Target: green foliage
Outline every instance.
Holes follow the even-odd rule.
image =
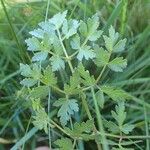
[[[52,86],[57,84],[57,78],[56,78],[54,73],[53,73],[51,68],[49,65],[44,71],[43,76],[41,78],[41,82],[48,86]]]
[[[80,80],[81,80],[78,72],[76,71],[75,71],[70,78],[70,84],[65,84],[64,86],[64,90],[68,95],[72,95],[80,93],[79,92],[79,88],[78,88],[80,84]]]
[[[81,83],[83,83],[83,85],[88,86],[94,85],[96,81],[95,82],[94,76],[90,76],[90,74],[88,70],[85,70],[84,66],[82,66],[84,65],[80,63],[77,69],[81,78]]]
[[[40,99],[39,98],[37,99],[31,99],[32,103],[32,107],[34,111],[39,111],[41,108]]]
[[[65,130],[73,137],[78,139],[82,139],[87,141],[91,139],[93,139],[93,137],[90,137],[89,134],[92,130],[93,128],[93,121],[91,120],[87,120],[86,122],[78,123],[76,122],[74,125],[73,129],[72,130],[69,128],[65,127]]]
[[[70,21],[66,20],[64,21],[62,29],[62,33],[63,33],[65,38],[68,39],[70,39],[68,38],[77,33],[77,30],[79,26],[79,22],[78,21],[73,19],[74,20],[68,20]]]
[[[20,63],[20,67],[21,75],[25,77],[27,77],[20,82],[20,83],[25,86],[27,87],[31,87],[35,85],[40,80],[41,74],[40,68],[38,64],[33,64],[32,69],[29,65],[25,64],[27,65],[21,64]]]
[[[49,87],[47,86],[40,86],[33,88],[30,92],[30,98],[36,99],[37,98],[43,99],[44,98],[48,95],[49,91]]]
[[[110,56],[109,52],[105,50],[101,47],[99,48],[96,44],[95,48],[96,54],[95,64],[99,67],[102,67],[108,64],[110,57]]]
[[[103,31],[99,29],[100,22],[98,13],[84,21],[83,20],[67,19],[67,11],[55,15],[50,19],[44,22],[39,23],[39,27],[36,29],[30,32],[32,37],[26,40],[29,51],[33,52],[32,63],[31,65],[20,64],[21,75],[25,77],[21,82],[21,84],[29,89],[29,94],[28,98],[31,99],[34,117],[33,123],[39,130],[43,129],[47,134],[50,127],[56,128],[62,132],[67,138],[64,137],[55,141],[55,144],[62,150],[67,150],[78,148],[76,143],[78,139],[85,141],[94,140],[97,144],[102,143],[104,150],[108,150],[107,141],[107,134],[105,134],[105,129],[112,134],[128,134],[133,130],[134,126],[127,123],[125,123],[126,116],[125,107],[125,103],[124,101],[131,98],[127,92],[117,87],[102,85],[99,81],[106,68],[116,72],[123,72],[127,65],[127,60],[122,57],[117,57],[116,54],[125,50],[126,39],[119,39],[119,33],[111,26],[109,29],[109,35],[103,35],[103,39],[102,37]],[[106,97],[106,95],[114,101],[117,105],[111,115],[112,120],[108,121],[102,117],[102,119],[100,110],[105,109],[105,98],[109,101]],[[48,102],[48,113],[45,112],[45,108],[41,106],[40,102],[46,99]],[[54,119],[50,119],[48,115],[54,108],[58,112]],[[88,65],[88,61],[92,66],[97,69],[99,76],[92,72]],[[93,120],[95,112],[96,111],[97,122]],[[76,122],[77,117],[81,118],[81,123]],[[87,122],[82,122],[83,119],[88,117]],[[80,117],[80,112],[85,115],[81,116]],[[100,131],[96,128],[98,124]],[[100,136],[100,142],[98,142],[98,138]],[[120,143],[119,148],[123,148]],[[90,102],[92,106],[88,106]],[[74,143],[71,142],[73,138]],[[116,142],[115,140],[111,142]],[[59,122],[52,121],[54,120]],[[91,91],[87,90],[91,89]]]
[[[127,63],[126,59],[123,59],[123,57],[118,57],[109,62],[108,67],[112,70],[116,72],[122,72],[125,67],[126,69]]]
[[[98,104],[101,108],[105,108],[104,107],[105,100],[103,91],[99,90],[96,92],[96,97]]]
[[[112,115],[112,116],[115,120],[117,123],[116,125],[114,122],[110,121],[104,121],[107,123],[105,124],[106,126],[109,130],[110,131],[114,133],[124,132],[122,133],[126,134],[130,134],[128,133],[131,132],[133,129],[134,127],[135,126],[127,123],[125,125],[124,122],[127,116],[126,115],[125,109],[125,105],[124,101],[121,101],[117,103],[119,104],[115,107],[115,111],[111,111]]]
[[[63,60],[64,59],[62,59],[58,56],[53,56],[49,59],[51,60],[52,69],[53,71],[57,71],[65,68],[65,64]]]
[[[55,29],[59,29],[65,20],[67,13],[67,11],[62,12],[64,13],[59,13],[53,16],[49,21],[51,24],[52,22],[52,26],[53,24]]]
[[[61,138],[63,139],[58,139],[58,140],[54,142],[58,147],[59,145],[59,149],[62,150],[72,150],[73,149],[73,145],[71,140],[68,138]]]
[[[150,60],[149,55],[149,33],[150,27],[148,23],[149,9],[148,0],[123,0],[119,1],[89,0],[79,0],[75,1],[71,0],[51,0],[46,1],[36,0],[32,0],[28,2],[25,0],[1,0],[0,9],[1,13],[0,22],[0,49],[1,53],[0,58],[0,89],[0,138],[0,150],[11,149],[11,150],[26,149],[34,149],[43,138],[48,137],[50,149],[100,149],[104,150],[115,149],[123,150],[140,149],[145,149],[149,150],[149,110],[150,106],[148,101],[150,97],[149,87],[149,64]],[[55,108],[53,105],[58,99],[67,97],[69,100],[73,99],[77,100],[79,111],[73,114],[65,127],[61,127],[61,123],[57,114],[61,106]],[[84,120],[92,120],[93,117],[93,127],[89,133],[84,132],[79,134],[77,139],[72,133],[72,136],[63,128],[68,127],[72,132],[77,121],[81,125]],[[35,121],[34,116],[44,114],[49,121],[42,122],[43,116],[37,118],[35,125],[43,126],[42,131],[47,124],[49,136],[41,131],[37,133],[38,128],[32,127],[30,121]],[[81,61],[84,68],[83,74],[88,71],[90,75],[84,76],[79,73],[78,69]],[[19,77],[18,65],[21,61],[23,63],[21,69],[22,78],[21,85],[19,83],[21,77]],[[61,145],[55,145],[53,141],[59,139],[65,142]],[[9,145],[3,144],[3,138],[8,142],[14,142]],[[23,42],[23,40],[28,37],[28,31],[31,37]],[[49,19],[48,18],[59,11],[62,11]],[[48,145],[48,140],[46,139],[43,144]],[[76,134],[80,129],[80,125],[75,131]],[[30,120],[29,113],[32,113],[32,120]],[[82,138],[82,134],[86,134],[86,138]],[[91,89],[93,89],[94,96],[92,97]],[[88,136],[91,141],[85,141]],[[124,100],[124,107],[120,102]],[[43,109],[45,113],[38,113]],[[67,8],[69,11],[61,12]],[[131,124],[135,126],[134,130],[131,132],[133,126]],[[126,92],[122,89],[126,89],[129,93]],[[37,69],[33,69],[35,64]],[[123,124],[119,128],[119,123]],[[95,98],[95,104],[92,98]],[[15,146],[10,148],[11,144]],[[96,11],[96,15],[92,16]],[[100,123],[100,131],[98,128]],[[122,38],[127,37],[127,40]],[[26,48],[28,52],[24,51]],[[128,66],[126,59],[128,60]]]
[[[39,109],[41,110],[37,110],[35,113],[35,116],[33,116],[34,121],[33,122],[33,123],[35,126],[36,127],[40,130],[44,129],[45,132],[48,133],[48,130],[49,118],[47,114],[44,109]]]
[[[63,126],[65,126],[70,119],[71,119],[71,115],[75,114],[74,113],[79,111],[79,106],[78,108],[77,100],[73,99],[60,98],[60,99],[55,102],[54,105],[54,106],[59,107],[60,107],[59,111],[58,112],[58,117],[60,117],[60,121]]]
[[[128,93],[123,90],[122,89],[110,86],[102,86],[101,89],[104,93],[108,95],[111,99],[115,101],[119,101],[129,99],[131,98]]]
[[[87,23],[86,23],[82,21],[81,22],[80,28],[79,30],[81,34],[82,35],[88,40],[92,41],[96,41],[102,34],[102,31],[101,30],[97,30],[99,26],[99,19],[98,14],[96,14],[91,17],[93,18],[89,18],[87,21]]]

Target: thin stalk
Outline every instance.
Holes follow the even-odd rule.
[[[61,35],[59,30],[57,29],[58,38],[59,38],[61,45],[63,49],[63,51],[67,59],[68,64],[72,73],[74,72],[74,70],[72,64],[70,60],[70,57],[69,57],[65,47],[62,41]]]
[[[45,23],[47,20],[48,16],[48,12],[50,5],[50,0],[48,0],[47,3],[46,13],[45,18]]]
[[[88,116],[89,120],[93,120],[92,116],[89,109],[87,102],[86,102],[84,94],[82,94],[81,97],[83,105]],[[101,150],[101,146],[97,140],[95,140],[95,141],[97,145],[98,150]],[[93,129],[94,133],[97,134],[97,130],[94,124]]]
[[[84,94],[81,95],[82,102],[88,117],[90,120],[93,120],[92,116],[89,109],[87,102],[86,102]]]
[[[50,105],[51,95],[51,91],[49,87],[48,101],[48,116],[50,116]],[[49,125],[48,129],[48,133],[49,141],[49,148],[52,149],[51,144],[51,129]]]
[[[133,136],[123,136],[117,135],[106,133],[102,134],[104,133],[98,132],[99,135],[105,135],[105,136],[119,139],[121,138],[124,139],[150,139],[150,136],[139,136],[141,135]],[[93,136],[92,134],[91,136]]]
[[[101,78],[103,73],[104,73],[105,70],[107,65],[105,65],[102,70],[98,77],[97,76],[96,83],[98,83],[98,82]]]
[[[99,108],[96,98],[95,94],[94,89],[95,88],[91,87],[91,91],[92,95],[95,108],[96,112],[97,119],[98,125],[99,130],[100,130],[103,135],[102,136],[102,145],[104,150],[109,150],[108,143],[107,145],[107,140],[105,134],[105,132],[103,126],[102,119]]]
[[[72,11],[71,12],[70,16],[69,17],[70,20],[74,12],[77,7],[80,0],[77,0],[77,1]]]
[[[59,92],[63,94],[65,94],[65,92],[59,88],[55,86],[52,86],[52,88]]]
[[[59,87],[55,86],[51,86],[51,88],[58,92],[62,94],[66,94],[65,91],[61,90]],[[40,81],[42,82],[41,79]]]
[[[27,127],[25,132],[25,136],[26,135],[29,129],[30,124],[31,122],[31,118],[32,118],[31,116],[28,122]],[[22,147],[22,150],[24,150],[25,142],[24,143]]]
[[[73,146],[73,150],[75,148],[76,144],[76,139],[74,139]]]
[[[65,130],[52,120],[50,118],[50,122],[49,125],[51,126],[52,125],[59,129],[61,131],[65,134],[72,138],[70,134],[65,131]]]

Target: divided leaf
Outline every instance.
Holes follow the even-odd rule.
[[[82,59],[85,58],[87,60],[95,58],[96,54],[94,52],[91,48],[90,46],[85,45],[82,47],[80,47],[79,52],[77,56],[77,59],[80,61],[84,60]]]
[[[120,52],[124,51],[126,42],[126,39],[120,40],[118,42],[119,34],[118,32],[115,32],[115,30],[112,25],[109,29],[109,36],[104,35],[103,37],[105,42],[105,46],[108,51],[113,52]]]
[[[59,150],[73,150],[73,146],[72,141],[68,138],[62,138],[57,140],[53,143],[56,144],[58,147],[59,145]]]
[[[69,95],[77,94],[79,92],[79,88],[78,87],[80,83],[80,77],[78,72],[76,71],[75,71],[70,78],[70,84],[65,84],[64,87],[64,91]]]
[[[76,34],[71,41],[70,44],[72,48],[73,49],[77,50],[80,49],[80,38],[78,34]]]
[[[39,28],[37,29],[33,29],[35,30],[28,32],[33,36],[37,38],[42,39],[43,39],[44,35],[44,30],[43,30]]]
[[[37,54],[36,52],[32,58],[33,63],[34,62],[39,61],[39,62],[43,61],[47,58],[48,54],[48,52],[37,52]]]
[[[120,132],[118,125],[111,121],[103,120],[104,122],[104,126],[109,129],[107,130],[110,131],[112,133],[116,134]]]
[[[60,108],[58,112],[57,116],[60,117],[60,121],[63,126],[65,126],[71,117],[71,115],[75,114],[74,113],[79,111],[79,106],[78,108],[77,100],[73,99],[69,99],[69,100],[65,98],[61,98],[55,102],[54,105],[54,106],[59,107],[60,107]]]
[[[81,82],[86,86],[90,86],[95,84],[96,82],[93,75],[92,77],[87,69],[86,71],[82,63],[80,63],[77,69],[81,78]]]
[[[52,70],[50,66],[48,66],[44,71],[44,73],[42,77],[41,78],[41,82],[48,86],[56,85],[57,83],[57,77],[56,79],[55,75]]]
[[[126,118],[125,105],[123,101],[119,102],[118,101],[118,105],[115,107],[115,111],[111,111],[113,117],[117,122],[120,127],[122,126]]]
[[[128,133],[131,132],[133,130],[134,126],[135,125],[125,124],[124,124],[126,117],[125,106],[124,101],[120,101],[122,102],[118,102],[118,104],[115,108],[115,111],[111,111],[113,117],[116,121],[118,124],[120,131],[121,131],[126,134],[130,134]]]
[[[126,69],[127,64],[127,60],[125,59],[122,58],[124,57],[118,57],[109,62],[108,67],[112,70],[116,72],[122,72],[125,67]]]
[[[40,102],[40,98],[36,98],[38,99],[31,99],[32,103],[32,107],[34,111],[38,111],[42,108]]]
[[[107,50],[111,52],[112,50],[113,52],[113,48],[117,41],[119,36],[118,32],[115,32],[115,30],[112,25],[109,29],[109,36],[104,35],[103,37],[105,42],[105,46]]]
[[[96,93],[96,99],[98,104],[102,109],[104,106],[104,101],[105,103],[104,94],[101,90],[98,90]]]
[[[124,39],[122,40],[121,40],[114,46],[113,51],[114,52],[120,52],[124,51],[126,42],[128,40]]]
[[[67,11],[65,11],[61,13],[58,13],[55,15],[50,19],[49,18],[49,22],[55,26],[56,28],[54,29],[59,29],[62,25],[65,20],[67,13]]]
[[[77,20],[73,19],[69,20],[68,21],[66,20],[65,20],[62,27],[62,32],[64,35],[66,39],[67,39],[73,35],[77,33],[77,30],[79,26],[79,22]]]
[[[33,122],[34,126],[40,130],[44,129],[45,132],[48,133],[48,130],[49,118],[47,114],[43,108],[35,112],[35,116],[33,116],[34,121]]]
[[[101,86],[101,90],[111,98],[111,99],[115,101],[119,101],[128,99],[132,98],[128,95],[128,93],[121,89],[111,86]]]
[[[124,124],[126,118],[125,105],[124,101],[121,101],[117,103],[119,104],[115,107],[115,111],[111,111],[112,115],[112,116],[115,120],[117,123],[117,124],[111,121],[104,120],[104,124],[106,128],[107,127],[109,131],[116,134],[116,133],[120,133],[120,131],[124,133],[125,134],[129,134],[129,132],[130,132],[134,129],[134,125],[128,124],[129,123]]]
[[[27,77],[31,77],[31,73],[32,71],[29,65],[20,63],[20,71],[22,76]]]
[[[98,14],[93,15],[91,18],[88,18],[87,23],[86,25],[86,23],[82,21],[80,22],[80,26],[79,30],[82,36],[84,36],[87,40],[91,41],[95,41],[102,35],[102,31],[101,30],[97,30],[97,29],[99,26],[99,19]]]
[[[46,98],[47,94],[48,96],[49,91],[49,87],[47,86],[39,86],[37,87],[32,89],[29,96],[31,96],[29,97],[35,99],[38,98],[42,99]]]
[[[31,68],[30,66],[26,64],[27,65],[21,64],[20,63],[20,67],[21,75],[25,77],[27,77],[21,81],[20,84],[21,84],[27,87],[31,87],[35,85],[39,81],[41,76],[41,72],[40,68],[37,64],[33,64]]]
[[[96,58],[94,62],[95,62],[95,63],[98,67],[102,67],[108,64],[110,56],[109,52],[105,50],[101,47],[100,48],[97,46],[95,46],[95,48]]]
[[[27,87],[31,87],[35,85],[37,82],[37,80],[30,78],[26,78],[24,79],[19,83],[22,85]]]
[[[92,132],[93,128],[93,120],[88,120],[85,122],[79,123],[77,122],[75,123],[73,129],[72,130],[69,128],[65,127],[65,129],[67,132],[68,133],[73,137],[76,138],[82,139],[87,141],[91,139],[92,138],[88,135]]]
[[[91,48],[91,46],[83,45],[82,47],[80,44],[80,38],[77,34],[72,40],[70,44],[71,44],[72,49],[78,50],[78,51],[77,59],[80,61],[84,60],[82,59],[85,58],[87,60],[95,58],[96,54],[94,52]]]
[[[52,71],[57,71],[65,68],[65,63],[63,59],[58,56],[52,56],[50,59],[52,67]]]
[[[28,47],[27,50],[32,51],[39,51],[40,50],[40,46],[41,44],[37,38],[33,37],[32,38],[26,39],[25,42],[26,42]]]

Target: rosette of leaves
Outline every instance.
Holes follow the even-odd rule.
[[[103,35],[103,31],[99,27],[100,22],[98,13],[89,18],[85,21],[67,18],[67,11],[55,15],[47,21],[39,23],[37,29],[36,29],[28,33],[32,36],[25,41],[27,45],[27,50],[32,52],[32,64],[20,64],[21,75],[25,78],[20,82],[29,92],[28,99],[32,100],[32,109],[34,112],[33,123],[39,130],[44,129],[47,134],[48,130],[48,126],[53,124],[53,127],[58,129],[71,138],[63,138],[56,141],[55,144],[63,150],[67,149],[65,144],[68,143],[69,147],[68,149],[75,149],[76,144],[73,145],[72,140],[76,140],[80,139],[85,140],[95,140],[99,146],[96,137],[99,132],[97,128],[97,123],[93,121],[92,110],[89,106],[88,101],[89,96],[86,94],[93,96],[94,103],[96,110],[96,115],[100,114],[99,107],[104,110],[105,104],[105,95],[119,104],[116,107],[116,112],[112,111],[112,117],[116,120],[117,124],[113,124],[116,130],[127,134],[133,130],[133,126],[127,124],[123,124],[126,116],[124,109],[124,103],[118,103],[130,98],[130,97],[124,90],[109,86],[99,85],[99,81],[105,69],[109,69],[115,72],[121,72],[127,67],[127,60],[122,57],[116,57],[116,54],[125,50],[126,39],[120,40],[119,35],[112,26],[109,28],[108,35]],[[51,100],[52,105],[49,111],[57,108],[57,116],[55,116],[56,123],[50,119],[45,110],[39,102],[47,99]],[[98,76],[92,73],[90,68],[87,68],[87,62],[91,62],[94,67],[101,69]],[[88,121],[79,123],[76,123],[76,115],[79,115],[80,119],[86,117]],[[109,126],[113,125],[107,121],[107,127],[110,132]],[[83,117],[80,112],[85,112]],[[96,117],[99,123],[98,115]],[[92,89],[91,92],[86,90]],[[72,127],[70,129],[70,121]]]

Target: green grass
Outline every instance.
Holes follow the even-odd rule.
[[[49,7],[47,1],[43,1],[19,3],[13,3],[8,0],[1,0],[0,3],[0,59],[0,138],[7,140],[11,140],[13,144],[6,144],[0,139],[0,150],[6,150],[13,146],[12,150],[17,150],[19,147],[24,145],[24,150],[30,149],[34,150],[37,145],[49,145],[49,140],[50,138],[41,131],[37,131],[29,121],[31,116],[29,107],[27,102],[22,98],[19,95],[21,89],[19,71],[19,63],[23,62],[26,63],[30,63],[30,56],[27,54],[26,47],[24,40],[29,37],[28,32],[35,28],[39,22],[51,17],[56,13],[67,9],[69,12],[70,18],[85,19],[92,15],[97,11],[101,11],[101,27],[106,33],[110,25],[114,25],[116,29],[122,33],[122,36],[127,38],[127,49],[123,55],[128,59],[128,68],[121,74],[117,73],[113,74],[106,70],[103,76],[103,80],[106,84],[121,87],[127,91],[128,93],[132,95],[132,101],[127,101],[127,108],[128,114],[127,119],[137,126],[132,133],[132,138],[128,137],[131,141],[135,138],[139,136],[140,142],[131,143],[134,149],[150,150],[150,138],[149,131],[150,117],[149,119],[150,111],[150,18],[149,16],[150,4],[149,0],[123,0],[118,2],[106,0],[50,0],[50,5]],[[93,150],[97,147],[93,142],[84,144],[84,147],[82,141],[79,147],[82,150]],[[103,116],[110,118],[110,110],[114,107],[113,103],[107,105],[102,112]],[[54,141],[57,136],[61,136],[58,131],[53,131],[55,136],[52,142]],[[92,108],[94,113],[95,110]]]

